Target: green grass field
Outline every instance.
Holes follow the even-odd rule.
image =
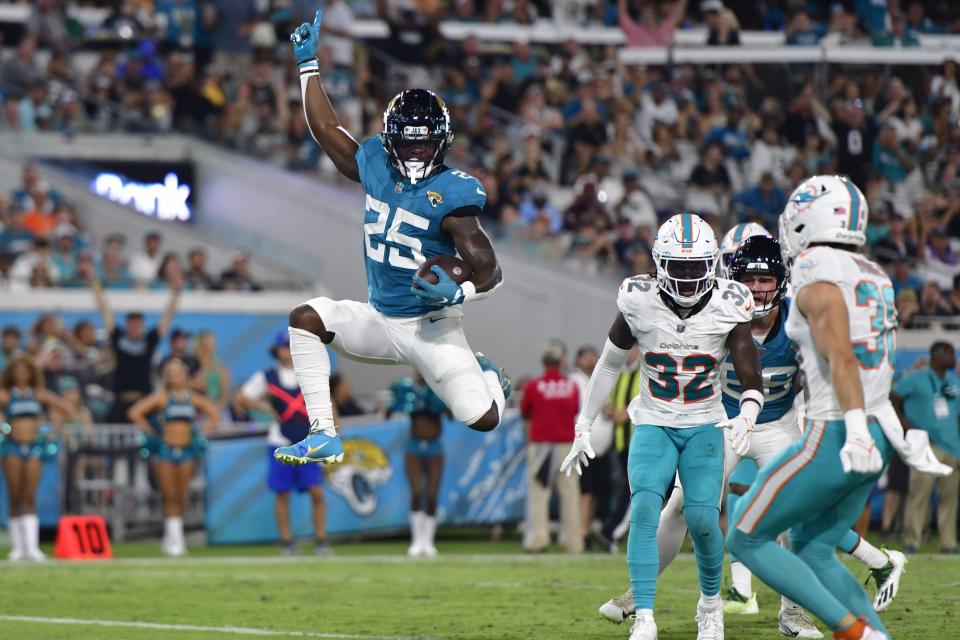
[[[524,556],[515,542],[440,541],[441,557],[433,560],[407,560],[403,541],[337,545],[334,558],[279,558],[276,547],[195,548],[186,559],[161,558],[156,544],[126,544],[115,549],[116,560],[84,563],[5,564],[0,571],[0,638],[21,640],[58,639],[232,639],[245,636],[375,639],[405,637],[481,639],[531,638],[578,639],[628,638],[628,624],[616,626],[598,617],[597,606],[626,587],[625,556],[589,555],[570,557],[559,554]],[[911,558],[900,596],[882,616],[896,640],[955,638],[960,610],[960,563],[953,557],[922,555]],[[698,592],[693,557],[683,553],[667,572],[659,585],[657,618],[661,640],[695,639],[694,610]],[[760,591],[761,615],[750,617],[727,617],[727,639],[779,638],[775,620],[779,602],[773,593],[755,581]],[[850,565],[858,576],[865,573],[861,566]]]

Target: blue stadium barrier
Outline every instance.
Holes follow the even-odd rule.
[[[526,493],[523,421],[511,411],[497,429],[484,433],[468,429],[461,423],[445,419],[442,434],[445,462],[438,503],[438,520],[441,525],[480,525],[522,520]],[[331,536],[398,531],[407,528],[411,496],[404,470],[404,451],[409,432],[409,420],[405,417],[344,429],[345,460],[341,464],[325,469],[328,532]],[[209,544],[270,542],[279,540],[273,509],[274,496],[266,486],[270,451],[264,436],[211,440],[206,461],[206,527]],[[292,529],[295,537],[313,536],[309,498],[306,494],[294,494],[291,499]]]

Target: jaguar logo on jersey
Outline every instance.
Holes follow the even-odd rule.
[[[443,203],[443,197],[440,193],[432,191],[427,191],[427,198],[432,207],[436,208]]]
[[[326,468],[330,488],[344,498],[352,511],[361,516],[368,516],[375,512],[379,503],[376,489],[386,483],[392,475],[393,471],[386,453],[379,445],[366,438],[343,439],[344,457],[342,462]]]

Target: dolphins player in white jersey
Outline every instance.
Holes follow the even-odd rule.
[[[742,241],[727,265],[728,277],[750,288],[755,304],[751,329],[760,351],[765,401],[755,429],[746,441],[734,444],[728,438],[725,459],[725,479],[742,459],[750,459],[760,468],[787,446],[802,438],[797,413],[794,406],[799,384],[799,365],[794,344],[784,329],[792,306],[786,295],[788,271],[783,261],[778,241],[766,234],[757,234]],[[844,538],[843,548],[868,565],[880,589],[877,593],[895,593],[906,561],[902,553],[880,551],[851,531]],[[661,514],[658,538],[661,573],[679,553],[686,534],[686,526],[682,518],[683,490],[677,486]],[[751,574],[747,567],[731,556],[732,587],[725,602],[725,613],[758,614],[756,595],[751,589]],[[822,634],[798,605],[783,597],[779,617],[779,631],[787,637],[822,638]],[[722,364],[721,377],[724,405],[729,416],[737,415],[741,389],[730,359]],[[632,598],[628,592],[605,603],[600,610],[601,615],[618,623],[633,613]],[[732,487],[728,502],[728,513],[733,511],[737,496]],[[884,607],[892,600],[884,597]]]
[[[864,243],[868,209],[862,193],[849,179],[833,176],[814,176],[795,189],[780,219],[780,238],[794,291],[794,309],[787,319],[786,332],[799,346],[807,398],[805,435],[765,465],[731,517],[727,539],[729,550],[766,584],[808,609],[833,630],[836,640],[888,640],[888,635],[857,579],[838,561],[835,551],[858,518],[893,446],[912,465],[941,472],[924,433],[905,435],[888,399],[895,360],[896,310],[891,282],[882,268],[854,251]],[[791,546],[789,551],[776,542],[778,535],[789,529]]]
[[[677,472],[686,496],[682,511],[694,540],[701,594],[697,607],[697,640],[724,640],[722,601],[719,594],[723,557],[719,512],[723,480],[724,432],[716,427],[729,428],[738,442],[749,434],[764,406],[759,357],[750,327],[754,301],[749,290],[739,283],[715,278],[719,251],[712,228],[696,215],[685,213],[671,217],[658,231],[653,250],[657,277],[640,275],[623,281],[619,290],[617,314],[599,362],[591,377],[577,422],[575,442],[560,469],[568,473],[595,456],[590,443],[591,426],[606,401],[634,343],[640,345],[642,378],[638,395],[627,408],[634,427],[628,463],[631,503],[627,563],[637,609],[630,640],[657,640],[657,628],[653,614],[658,568],[657,527],[664,498]],[[720,365],[729,353],[742,388],[737,416],[727,418],[720,394]]]

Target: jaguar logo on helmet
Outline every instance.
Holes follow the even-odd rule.
[[[376,489],[386,483],[392,475],[393,471],[385,451],[378,445],[370,440],[361,438],[343,439],[344,457],[342,462],[327,467],[329,487],[344,498],[352,511],[361,516],[368,516],[375,512],[379,503]]]

